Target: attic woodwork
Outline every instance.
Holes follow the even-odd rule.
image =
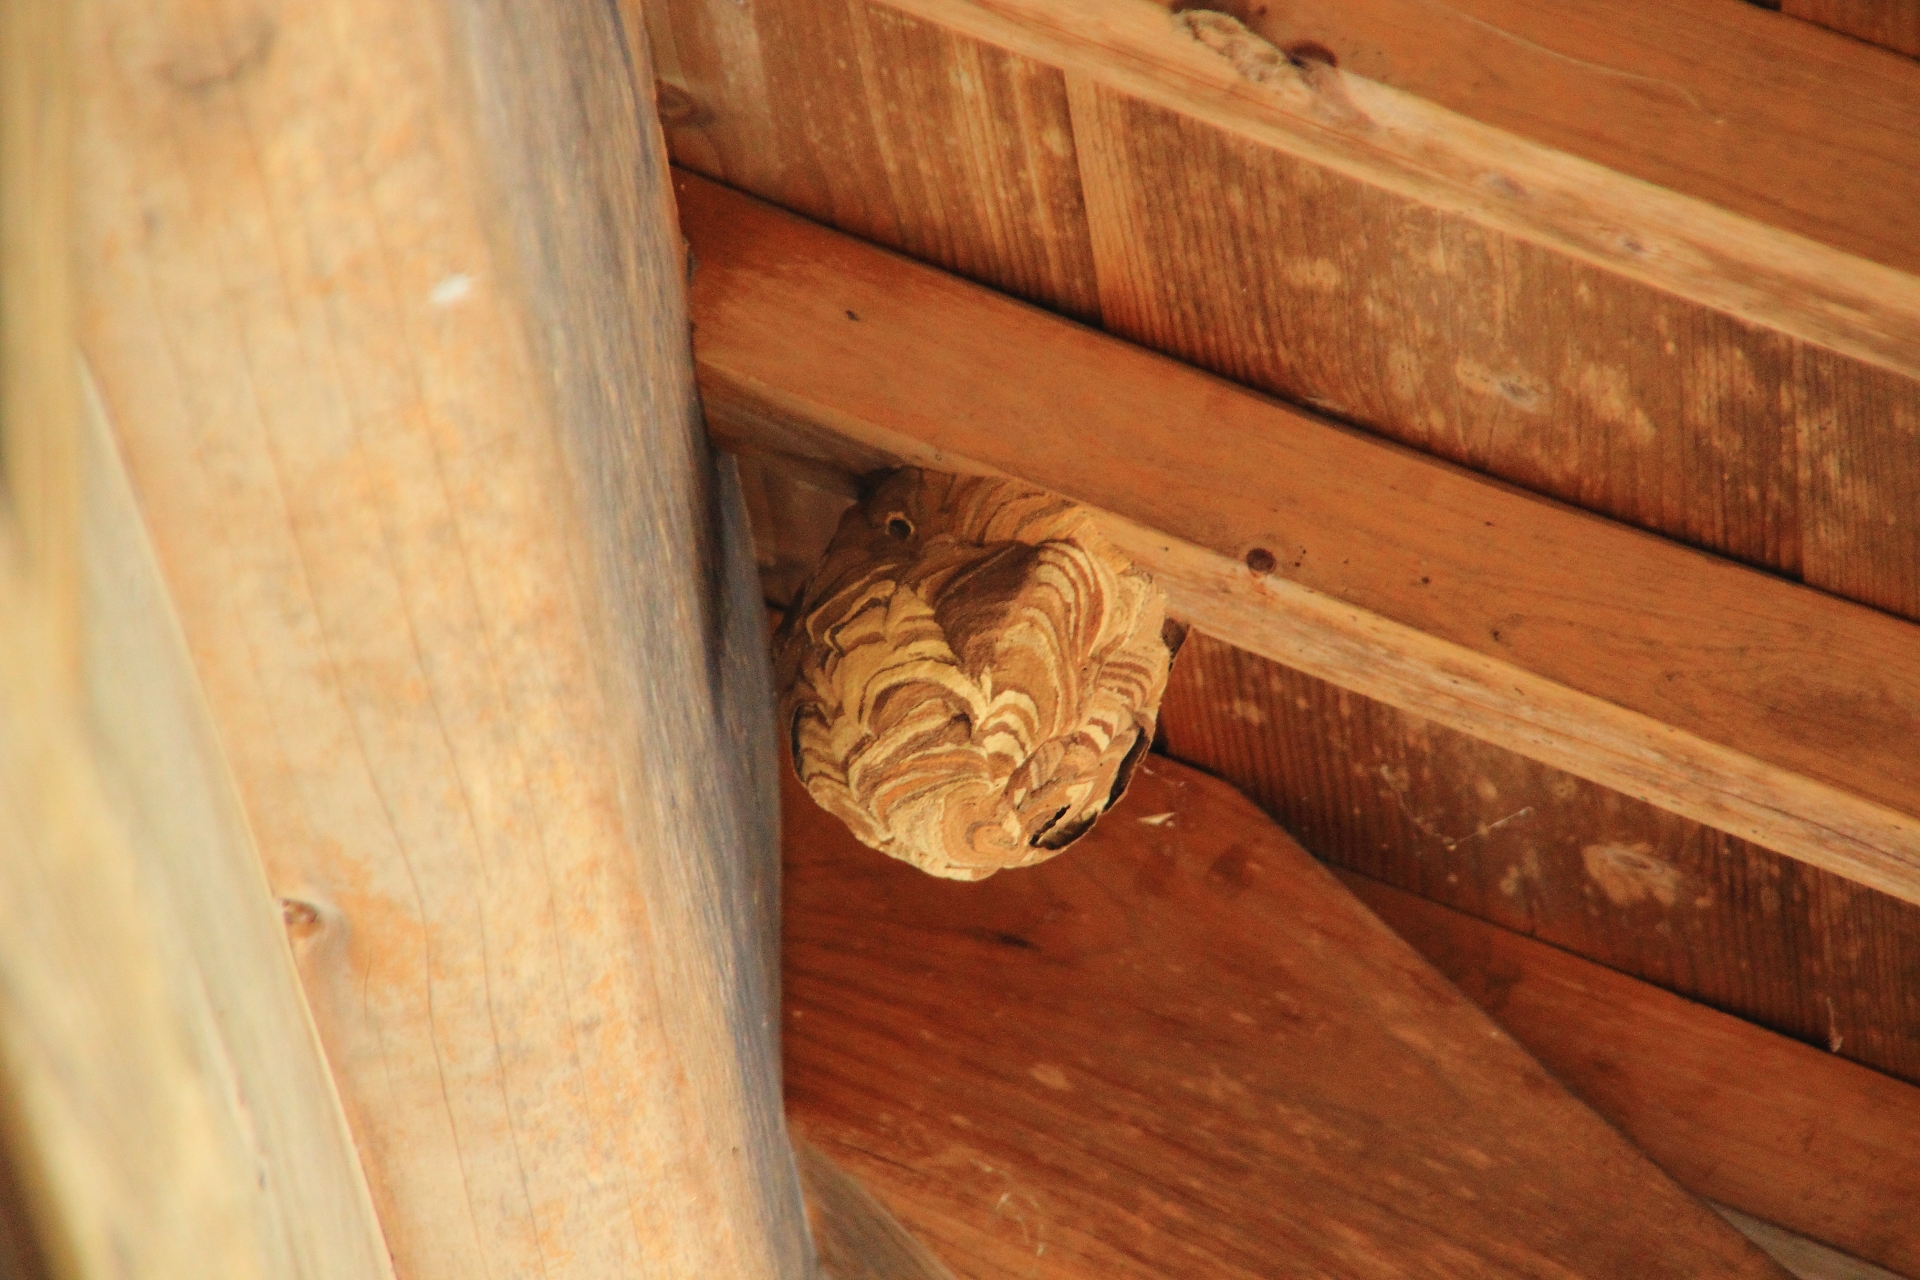
[[[911,462],[1003,480],[1036,458],[1049,493],[1091,484],[1093,527],[1172,584],[1179,609],[1284,657],[1550,759],[1599,758],[1593,772],[1874,882],[1911,886],[1908,792],[1913,776],[1841,734],[1905,732],[1920,593],[1920,301],[1901,229],[1915,174],[1911,64],[1756,8],[1628,3],[1583,68],[1505,0],[1351,12],[1410,14],[1400,49],[1446,50],[1524,92],[1366,75],[1363,36],[1271,37],[1137,0],[428,0],[216,5],[16,0],[0,10],[0,1140],[32,1223],[0,1204],[0,1270],[27,1234],[57,1278],[788,1276],[1267,1274],[1304,1257],[1353,1268],[1778,1275],[1692,1197],[1711,1194],[1884,1263],[1910,1265],[1912,1092],[1843,1058],[1919,1078],[1909,905],[1646,807],[1632,819],[1715,850],[1712,910],[1654,912],[1695,865],[1601,862],[1635,907],[1568,931],[1603,960],[1780,990],[1734,1008],[1828,1047],[1792,1046],[1364,882],[1349,881],[1588,1098],[1579,1101],[1239,797],[1160,761],[1069,857],[970,886],[934,880],[856,848],[786,782],[790,888],[782,926],[773,692],[734,463],[708,448],[687,332],[766,348],[706,363],[716,431],[820,486],[835,519],[873,468]],[[1357,804],[1336,834],[1425,892],[1501,897],[1502,870],[1392,786],[1369,797],[1313,771],[1380,764],[1390,734],[1416,759],[1426,721],[1202,637],[1156,726],[1166,744],[1232,763],[1259,803]],[[934,265],[923,278],[876,273],[841,310],[809,311],[705,243],[692,315],[655,99],[681,161]],[[1882,0],[1781,0],[1784,7],[1898,48],[1909,16]],[[1287,511],[1177,464],[1179,433],[1278,490]],[[1507,775],[1574,790],[1563,817],[1630,801],[1513,755]],[[1280,769],[1260,756],[1311,713],[1351,718]],[[1512,572],[1529,594],[1502,614],[1461,606]],[[1008,327],[1058,396],[992,353]],[[797,293],[839,289],[832,238]],[[1801,661],[1745,668],[1746,630]],[[797,587],[811,563],[783,545],[768,577]],[[944,268],[1069,317],[959,288]],[[1198,671],[1258,684],[1194,697]],[[1579,592],[1537,567],[1571,553]],[[1528,101],[1542,78],[1578,101]]]
[[[1920,619],[1920,520],[1906,496],[1920,490],[1920,280],[1774,224],[1573,157],[1335,68],[1331,82],[1370,124],[1341,123],[1304,78],[1256,85],[1145,0],[861,0],[847,4],[763,0],[748,10],[717,0],[654,0],[645,9],[662,76],[686,108],[669,123],[678,162],[841,229],[1400,442],[1541,493],[1899,615]],[[1837,57],[1869,60],[1907,86],[1920,67],[1773,13],[1751,17],[1800,31]],[[1860,76],[1823,75],[1803,115],[1850,119]],[[1795,134],[1797,148],[1833,148],[1824,183],[1844,189],[1853,174],[1846,131]],[[1894,86],[1880,112],[1910,112],[1913,90]],[[1654,18],[1717,6],[1648,6]]]
[[[678,179],[683,224],[700,266],[694,279],[695,359],[711,430],[730,446],[808,458],[856,474],[900,463],[1008,475],[1088,505],[1108,538],[1156,577],[1176,617],[1242,647],[1912,901],[1920,894],[1920,761],[1883,746],[1920,734],[1920,629],[1897,619],[1596,519],[1365,437],[787,215],[688,175]]]
[[[968,886],[934,879],[872,854],[788,780],[783,809],[787,874],[785,1038],[788,1108],[797,1132],[854,1176],[961,1280],[1028,1274],[1063,1280],[1251,1280],[1289,1273],[1432,1276],[1783,1276],[1583,1106],[1233,789],[1157,756],[1144,765],[1128,797],[1067,856]]]
[[[1920,64],[1735,0],[1612,0],[1447,0],[1343,0],[1222,0],[1204,5],[1174,2],[1172,9],[1223,10],[1280,50],[1302,49],[1345,77],[1386,85],[1471,120],[1772,227],[1911,274],[1920,268],[1920,244],[1905,231],[1920,196]]]
[[[1341,882],[1568,1086],[1689,1190],[1908,1277],[1920,1273],[1920,1152],[1920,1089],[1837,1057],[1829,1048],[1801,1044],[1542,943],[1364,877],[1343,872]]]
[[[76,332],[153,554],[264,880],[287,903],[281,957],[296,967],[331,1077],[323,1102],[345,1116],[394,1270],[404,1280],[498,1275],[804,1277],[813,1265],[777,1093],[774,742],[763,625],[737,494],[700,433],[687,346],[683,265],[644,53],[630,61],[611,8],[353,0],[257,11],[105,1],[80,8]],[[257,1275],[378,1275],[340,1261],[347,1220],[301,1200],[293,1224],[321,1253]]]
[[[1238,787],[1323,861],[1532,938],[1905,1081],[1920,1083],[1920,908],[1832,874],[1215,640],[1195,634],[1184,647],[1160,715],[1163,751]]]

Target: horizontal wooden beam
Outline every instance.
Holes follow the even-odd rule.
[[[1118,167],[1153,168],[1127,138],[1141,112],[1164,114],[1190,128],[1192,145],[1243,145],[1296,159],[1331,178],[1346,178],[1441,214],[1463,214],[1472,222],[1778,332],[1913,376],[1920,376],[1920,277],[1834,244],[1852,234],[1823,239],[1730,210],[1715,186],[1705,198],[1671,190],[1461,114],[1387,84],[1288,57],[1265,42],[1175,24],[1158,5],[1110,0],[863,0],[877,20],[997,50],[1063,74],[1072,136],[1049,144],[1079,161],[1074,178],[1092,212],[1112,221],[1091,234],[1103,311],[1112,300],[1105,278],[1133,275],[1116,237],[1132,238],[1153,192],[1127,191]],[[734,144],[762,122],[744,118],[792,89],[756,65],[768,52],[730,31],[716,42],[737,41],[741,65],[728,68],[725,98],[692,103],[667,121],[682,133],[696,127],[715,145]],[[982,135],[962,140],[986,166],[1048,139],[1029,137],[1024,119],[978,120]],[[654,25],[670,33],[713,18],[698,11],[700,0],[658,0]],[[918,158],[893,153],[884,140],[854,168],[878,167],[897,184]],[[915,174],[934,196],[965,200],[964,167]],[[1911,139],[1898,139],[1884,163],[1888,181],[1904,186]],[[1899,238],[1861,228],[1883,258],[1908,262]],[[948,53],[908,49],[901,72],[930,68]],[[759,158],[759,169],[795,169],[803,157],[779,151]],[[753,169],[729,154],[724,173],[758,189]],[[1801,111],[1837,123],[1842,117],[1825,104],[1801,104]],[[903,129],[931,128],[937,114],[924,108]],[[1901,89],[1920,76],[1909,74],[1887,86],[1896,112]],[[844,57],[820,75],[848,75],[852,64]],[[912,240],[938,231],[929,226],[902,228]],[[1896,59],[1864,49],[1877,70]],[[716,81],[715,68],[694,64],[702,80]],[[1165,177],[1189,157],[1167,156]]]
[[[683,174],[677,178],[684,228],[698,263],[693,292],[696,366],[711,429],[730,447],[808,458],[852,475],[899,464],[1014,476],[1096,507],[1110,536],[1156,575],[1187,620],[1232,643],[1914,902],[1920,895],[1920,758],[1892,747],[1920,736],[1920,627],[1559,505],[1378,441]]]

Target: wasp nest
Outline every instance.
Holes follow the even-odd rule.
[[[1008,481],[904,470],[847,513],[777,637],[777,674],[796,770],[813,798],[869,845],[939,876],[967,881],[1046,860],[1081,835],[1118,798],[1151,739],[1170,664],[1162,596],[1149,577],[1110,547],[1077,505]]]

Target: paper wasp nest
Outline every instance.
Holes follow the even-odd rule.
[[[844,821],[863,842],[938,876],[966,880],[1046,860],[1081,835],[1120,794],[1150,743],[1170,664],[1162,596],[1149,577],[1110,547],[1078,506],[1012,482],[903,470],[848,512],[777,636],[776,674],[798,774],[815,800]]]

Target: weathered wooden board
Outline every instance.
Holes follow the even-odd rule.
[[[1129,1277],[1782,1275],[1582,1106],[1241,796],[1193,771],[1156,758],[1084,842],[1051,863],[970,885],[935,880],[865,849],[793,784],[786,790],[786,1058],[789,1112],[798,1130],[854,1175],[958,1276]]]
[[[650,68],[608,5],[350,0],[270,8],[100,1],[86,7],[81,39],[81,334],[274,892],[283,899],[297,961],[401,1276],[806,1276],[812,1263],[778,1097],[775,806],[765,645],[737,494],[698,427],[686,340],[684,260],[649,98]]]
[[[659,48],[674,154],[686,164],[809,215],[1414,446],[1539,491],[1909,617],[1920,617],[1920,512],[1904,498],[1920,485],[1920,282],[1906,273],[1549,149],[1311,60],[1238,63],[1267,78],[1256,84],[1145,0],[658,0],[647,12]],[[1795,81],[1819,106],[1793,107],[1790,137],[1773,138],[1823,174],[1819,195],[1842,217],[1911,182],[1920,132],[1895,129],[1879,159],[1904,177],[1855,191],[1867,166],[1848,162],[1849,131],[1801,130],[1806,119],[1907,118],[1920,68],[1805,26],[1798,33],[1849,70]],[[1765,88],[1808,67],[1746,66],[1746,79],[1698,91],[1748,95],[1761,117],[1790,99]],[[1910,246],[1901,218],[1875,217],[1857,228],[1880,244]],[[1667,93],[1636,80],[1588,78],[1638,100]],[[1725,151],[1715,159],[1752,182],[1744,153]],[[1660,57],[1685,57],[1645,34]]]
[[[1240,787],[1319,857],[1527,935],[1915,1083],[1920,1083],[1920,908],[1847,881],[1202,635],[1193,635],[1174,670],[1161,718],[1164,750]]]
[[[0,1165],[0,1274],[25,1280],[109,1278],[375,1280],[391,1273],[379,1225],[260,865],[114,445],[93,401],[83,404],[75,341],[73,129],[76,101],[73,5],[36,1],[0,7]]]
[[[1920,1090],[1543,944],[1366,878],[1342,873],[1346,886],[1570,1088],[1691,1191],[1905,1275],[1920,1274]]]
[[[1920,242],[1904,231],[1920,206],[1920,64],[1748,4],[1711,0],[1448,0],[1350,0],[1334,6],[1303,0],[1225,0],[1202,6],[1176,2],[1170,8],[1215,8],[1232,14],[1278,48],[1334,62],[1341,71],[1400,89],[1475,120],[1745,216],[1910,272],[1920,269]]]
[[[76,460],[75,580],[34,578],[16,527],[0,518],[0,1099],[0,1154],[11,1166],[0,1195],[22,1197],[1,1210],[0,1274],[27,1280],[111,1280],[136,1275],[163,1280],[376,1280],[391,1273],[380,1227],[259,861],[118,458],[97,413],[84,423],[36,421],[35,428],[69,436],[58,453]],[[70,332],[58,372],[74,375]]]
[[[71,688],[76,678],[77,644],[79,459],[77,382],[71,359],[74,301],[72,261],[74,75],[73,71],[73,6],[62,0],[12,0],[0,9],[0,514],[13,525],[25,572],[55,633],[47,657],[57,665],[47,676]]]
[[[1920,59],[1920,9],[1905,0],[1780,0],[1778,7],[1782,12]]]
[[[1540,499],[1341,428],[689,176],[680,181],[683,216],[700,266],[694,284],[698,375],[714,430],[734,446],[814,457],[856,474],[889,464],[1008,474],[1095,507],[1110,538],[1162,582],[1178,615],[1239,645],[1893,893],[1920,899],[1920,760],[1883,749],[1920,729],[1920,628]]]

